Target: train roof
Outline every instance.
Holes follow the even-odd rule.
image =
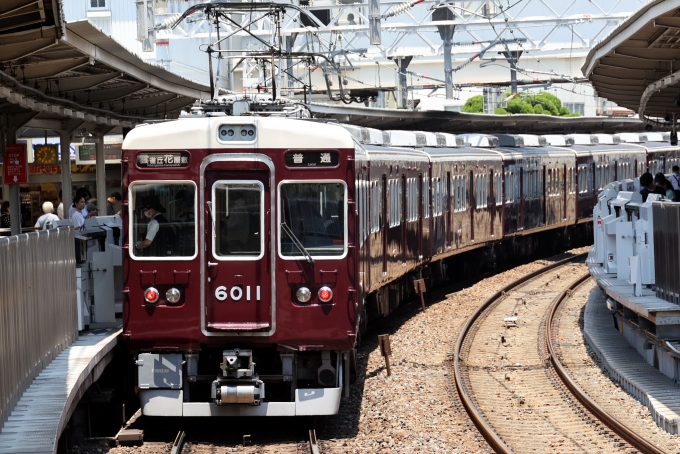
[[[263,149],[298,148],[337,149],[354,148],[355,144],[350,133],[332,124],[324,123],[309,124],[293,118],[246,116],[198,116],[138,126],[128,133],[123,142],[123,149],[146,150],[206,149],[228,149],[233,147],[254,146]],[[255,134],[247,140],[235,140],[228,141],[220,139],[220,127],[225,126],[247,126],[254,127]],[[296,132],[304,131],[304,135]]]
[[[428,157],[422,150],[416,149],[395,147],[363,144],[364,148],[372,159],[390,160],[396,157],[403,159],[407,157],[414,160],[428,161]]]
[[[493,149],[485,148],[468,147],[454,148],[434,148],[426,147],[422,150],[429,155],[434,160],[440,160],[445,158],[457,160],[464,160],[466,157],[474,159],[484,159],[501,160],[501,156]]]

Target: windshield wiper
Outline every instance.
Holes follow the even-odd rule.
[[[298,249],[306,258],[307,262],[314,263],[314,261],[311,255],[296,236],[294,234],[290,228],[285,222],[281,222],[281,229],[289,236],[293,243]]]

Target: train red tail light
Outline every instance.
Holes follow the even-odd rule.
[[[319,299],[323,302],[328,302],[332,299],[333,295],[333,294],[332,290],[328,287],[325,286],[320,289],[319,290],[318,295]]]
[[[144,293],[144,297],[146,302],[150,303],[154,303],[158,302],[160,294],[159,294],[158,290],[153,287],[149,287],[151,288],[146,289]]]

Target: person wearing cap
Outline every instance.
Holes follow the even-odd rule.
[[[150,219],[148,224],[145,238],[134,246],[137,251],[148,249],[146,256],[166,256],[172,254],[173,238],[172,231],[169,226],[168,221],[163,214],[167,211],[161,204],[157,195],[152,195],[143,199],[142,204],[143,212],[145,217]]]
[[[114,209],[114,205],[118,204],[122,199],[122,195],[118,192],[114,192],[107,198],[106,205],[106,212],[107,216],[112,216],[116,214],[121,215],[121,211],[116,212]]]

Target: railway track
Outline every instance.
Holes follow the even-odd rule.
[[[494,450],[501,453],[522,452],[630,452],[663,453],[602,409],[579,388],[560,361],[559,341],[555,329],[559,315],[560,304],[588,277],[585,267],[571,262],[585,257],[581,255],[552,264],[516,280],[489,298],[468,320],[457,340],[454,361],[456,389],[470,417]]]
[[[149,429],[151,439],[137,445],[129,445],[123,448],[125,453],[146,454],[162,452],[168,452],[172,454],[213,454],[217,452],[226,452],[244,454],[262,454],[266,453],[295,454],[322,454],[321,444],[317,438],[313,420],[309,423],[308,430],[301,430],[301,426],[306,427],[304,421],[289,421],[274,427],[273,420],[261,425],[260,429],[245,433],[246,428],[237,422],[222,421],[220,433],[215,433],[215,427],[211,424],[204,424],[194,421],[188,423],[178,420],[172,421],[179,423],[180,428],[173,442],[162,441],[167,439],[168,433],[173,429],[177,430],[177,426],[173,423],[166,430],[156,426],[157,421],[145,422],[140,419],[140,426]]]

